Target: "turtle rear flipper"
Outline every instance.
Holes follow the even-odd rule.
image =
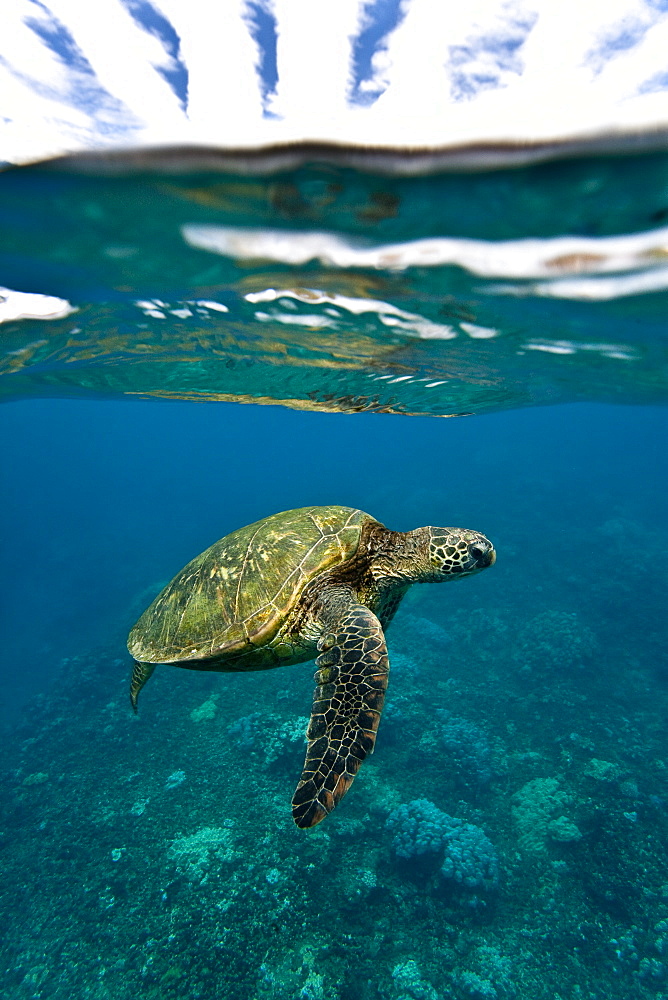
[[[155,668],[154,664],[144,663],[135,660],[132,673],[130,689],[130,698],[133,710],[137,713],[137,702],[140,691],[152,674]]]
[[[297,826],[303,828],[315,826],[333,810],[348,790],[363,760],[373,751],[388,681],[389,663],[384,633],[378,618],[365,606],[351,600],[342,609],[335,620],[330,620],[326,631],[318,642],[319,656],[316,660],[316,685],[311,718],[307,733],[308,744],[303,772],[292,800],[293,817]]]

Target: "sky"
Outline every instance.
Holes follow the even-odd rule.
[[[384,145],[433,146],[497,140],[549,140],[617,130],[668,127],[668,0],[469,0],[467,4],[421,0],[137,0],[10,0],[4,5],[0,50],[0,161],[21,163],[74,150],[164,144],[203,144],[229,147],[308,139]]]

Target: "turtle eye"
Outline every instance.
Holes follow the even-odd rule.
[[[485,550],[478,545],[474,545],[470,547],[470,553],[471,557],[477,561],[481,560],[485,554]]]

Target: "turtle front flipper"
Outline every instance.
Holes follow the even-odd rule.
[[[307,732],[308,744],[303,772],[292,801],[294,821],[302,829],[314,826],[333,810],[348,790],[363,760],[373,751],[388,680],[389,664],[385,637],[379,620],[368,608],[351,600],[327,626],[317,645],[320,654],[316,660],[315,689],[311,720]]]
[[[130,688],[130,697],[133,710],[137,713],[137,702],[140,691],[152,674],[156,666],[152,664],[135,661],[132,674]]]

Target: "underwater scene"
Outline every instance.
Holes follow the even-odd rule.
[[[3,634],[0,772],[0,996],[9,1000],[555,1000],[665,1000],[668,996],[668,758],[666,370],[668,155],[654,153],[552,161],[514,169],[410,175],[327,162],[185,170],[183,162],[41,166],[0,172],[2,392]],[[333,506],[364,512],[395,533],[430,526],[466,528],[489,538],[497,558],[408,588],[398,608],[384,609],[390,674],[384,706],[376,697],[377,738],[346,794],[307,830],[294,823],[291,805],[304,765],[316,666],[307,660],[270,669],[186,669],[160,662],[131,709],[129,631],[175,575],[220,538],[277,512]],[[244,592],[271,573],[240,552],[228,568]],[[329,635],[318,645],[318,686],[327,692],[336,680]],[[290,575],[292,555],[282,551],[270,572]],[[322,570],[306,570],[298,599]]]

